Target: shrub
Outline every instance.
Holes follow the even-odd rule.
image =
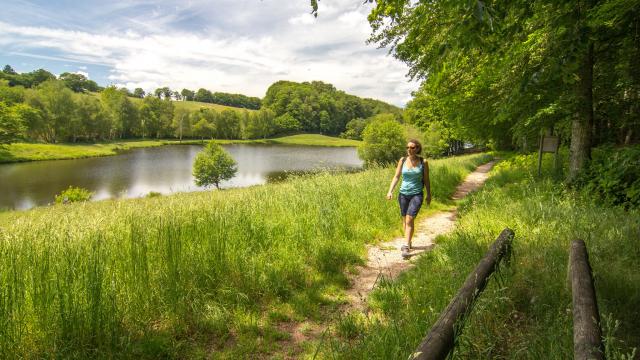
[[[88,190],[83,188],[70,186],[69,188],[63,191],[58,195],[55,196],[55,203],[59,204],[62,203],[67,203],[87,201],[91,199],[90,198],[94,194]]]
[[[581,175],[577,182],[587,196],[594,200],[603,204],[621,206],[625,208],[636,208],[640,207],[640,146],[620,148],[605,148],[595,149],[593,153],[593,158],[588,167]]]
[[[365,127],[363,134],[363,143],[358,149],[358,154],[364,161],[366,165],[379,164],[389,164],[394,163],[405,154],[406,135],[402,125],[395,121],[391,114],[387,117],[383,117],[377,118]]]

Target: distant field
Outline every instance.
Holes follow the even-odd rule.
[[[267,140],[270,142],[282,144],[303,145],[327,146],[350,147],[348,146],[357,147],[361,142],[356,140],[344,139],[317,134],[298,134],[300,135],[295,135],[271,139]]]
[[[208,103],[192,101],[172,101],[176,109],[186,109],[190,111],[195,111],[204,108],[212,109],[220,112],[224,110],[230,110],[243,112],[245,111],[253,112],[257,110],[253,110],[235,107],[221,105]],[[143,99],[132,97],[128,98],[135,103],[140,103]],[[98,93],[89,93],[90,95],[95,97],[99,97],[101,95]]]
[[[116,155],[120,152],[134,148],[149,147],[177,144],[200,144],[201,140],[187,140],[180,142],[171,138],[171,140],[128,140],[113,142],[93,144],[47,144],[17,143],[6,146],[0,148],[0,163],[22,162],[29,161],[70,159]],[[253,143],[320,146],[358,146],[359,141],[337,138],[316,134],[301,134],[271,139],[249,140],[215,140],[221,144],[244,143]]]

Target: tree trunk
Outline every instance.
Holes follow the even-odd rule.
[[[591,157],[592,135],[592,131],[594,118],[593,105],[593,57],[594,47],[592,42],[589,37],[584,18],[586,15],[586,9],[579,8],[579,22],[583,22],[584,32],[581,37],[586,44],[586,48],[581,55],[578,71],[578,75],[579,79],[576,84],[577,106],[576,112],[572,124],[569,167],[569,181],[575,180],[580,172],[584,169]]]

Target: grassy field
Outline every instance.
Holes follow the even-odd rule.
[[[608,359],[632,359],[633,348],[640,348],[640,270],[640,247],[637,242],[640,231],[640,212],[602,207],[553,179],[551,162],[545,163],[546,177],[535,178],[537,155],[514,157],[498,165],[483,190],[465,199],[461,206],[457,228],[452,234],[439,237],[435,249],[419,259],[417,266],[394,282],[384,282],[369,298],[370,311],[367,316],[360,314],[346,314],[331,327],[330,334],[321,346],[320,357],[335,359],[406,359],[417,347],[432,325],[503,228],[509,227],[515,231],[511,265],[501,270],[477,301],[458,338],[453,358],[468,359],[573,359],[571,296],[567,267],[570,242],[577,237],[586,241],[594,274],[600,312],[603,318],[603,333]]]
[[[185,140],[181,142],[177,140],[132,140],[125,141],[91,144],[51,144],[17,143],[6,146],[0,146],[0,163],[46,160],[72,159],[81,158],[116,155],[121,152],[134,148],[181,144],[202,144],[201,140]],[[271,139],[249,140],[214,140],[218,143],[223,144],[245,143],[250,144],[275,144],[321,146],[356,146],[361,142],[353,140],[336,138],[317,134],[301,134]]]
[[[212,109],[220,112],[225,110],[229,110],[241,112],[247,111],[252,112],[257,111],[255,110],[241,108],[222,105],[216,104],[193,101],[172,101],[176,109],[185,109],[191,111],[196,111],[202,108]],[[139,105],[143,100],[143,99],[135,97],[129,97],[129,100]],[[100,99],[100,93],[89,93],[89,95]]]
[[[282,183],[239,189],[179,194],[162,197],[52,206],[25,211],[0,213],[0,358],[190,358],[312,357],[318,344],[310,343],[297,350],[289,348],[287,326],[308,320],[328,321],[345,300],[343,289],[348,286],[345,274],[364,259],[366,245],[398,234],[400,227],[397,204],[384,198],[393,169],[373,169],[355,174],[324,174],[294,178]],[[433,197],[432,210],[452,206],[447,199],[467,172],[488,159],[486,154],[431,161]]]

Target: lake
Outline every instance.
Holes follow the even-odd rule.
[[[198,145],[172,145],[153,148],[134,149],[116,156],[68,160],[43,161],[9,164],[0,164],[0,208],[21,210],[48,204],[54,202],[54,196],[70,186],[82,187],[94,192],[93,200],[141,197],[153,192],[165,194],[180,192],[200,191],[205,189],[195,185],[192,170],[193,160],[202,147]],[[233,179],[220,183],[223,188],[257,185],[279,180],[289,172],[296,172],[320,169],[341,169],[350,170],[362,168],[362,161],[358,158],[356,148],[346,147],[288,146],[281,145],[236,144],[223,146],[238,163],[238,171]]]

